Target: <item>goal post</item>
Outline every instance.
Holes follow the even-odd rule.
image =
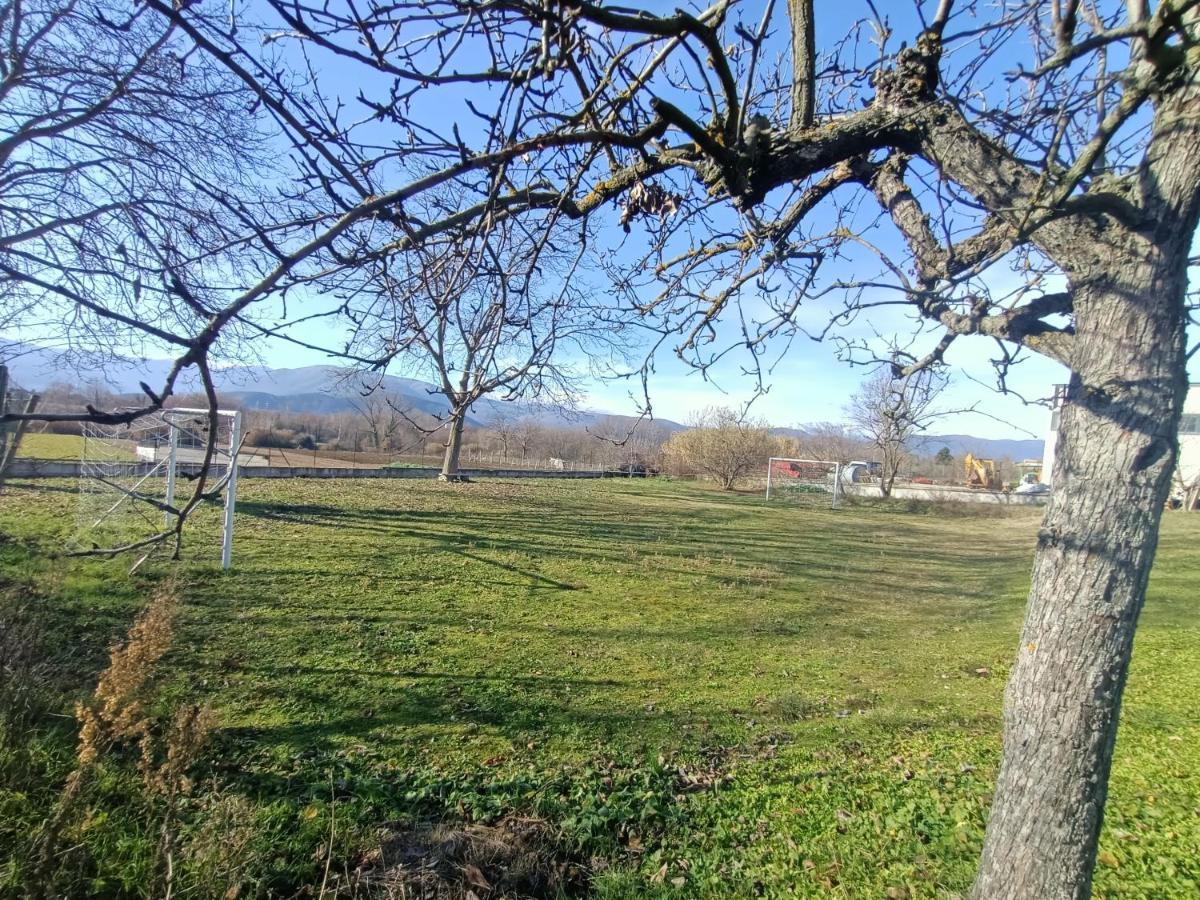
[[[843,468],[838,461],[776,457],[772,457],[768,460],[765,501],[786,500],[816,506],[827,505],[834,509],[839,508],[844,493],[842,488]]]
[[[234,411],[232,417],[229,450],[229,466],[225,489],[225,503],[223,515],[222,540],[222,568],[227,570],[232,566],[232,544],[238,475],[239,471],[238,456],[241,450],[242,439],[241,434],[241,413]]]
[[[220,491],[223,501],[218,523],[201,505],[189,517],[203,547],[207,535],[219,527],[221,536],[220,567],[230,569],[242,440],[242,413],[232,410],[216,410],[216,431],[210,409],[176,407],[141,416],[129,423],[114,425],[85,424],[83,431],[77,525],[74,543],[82,550],[96,552],[105,548],[157,546],[157,538],[173,530],[180,512],[175,505],[182,487],[180,479],[194,479],[205,460],[209,458],[205,493]]]
[[[222,517],[222,536],[221,567],[228,570],[231,566],[239,462],[242,440],[242,412],[217,409],[219,432],[215,443],[213,457],[210,466],[214,473],[222,473],[220,480],[224,480],[224,501]],[[174,408],[163,411],[163,416],[170,426],[167,484],[168,505],[173,505],[177,472],[180,461],[181,439],[186,448],[189,437],[195,437],[197,429],[188,425],[208,428],[210,410],[200,408]]]

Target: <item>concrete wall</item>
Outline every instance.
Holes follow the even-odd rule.
[[[1049,494],[1035,495],[1009,493],[950,486],[894,485],[891,495],[893,499],[939,502],[943,501],[998,504],[1018,506],[1042,506],[1048,501]],[[878,498],[882,496],[879,484],[852,484],[843,486],[843,490],[846,495],[868,498]]]
[[[364,468],[245,466],[239,471],[239,480],[248,478],[391,479],[435,479],[440,470],[435,467],[407,468]],[[1043,505],[1049,495],[1022,495],[949,486],[897,485],[892,490],[892,498],[905,500],[969,502],[1029,506]],[[583,470],[491,470],[465,469],[460,474],[472,479],[505,478],[592,479],[630,477],[626,473]],[[23,458],[14,461],[10,469],[9,479],[78,478],[82,475],[79,461],[45,460]],[[845,494],[867,498],[882,497],[878,484],[845,484],[842,488]],[[125,475],[138,476],[146,474],[152,470],[153,464],[129,462],[125,468]],[[180,463],[177,469],[181,475],[196,475],[200,467],[194,464]]]

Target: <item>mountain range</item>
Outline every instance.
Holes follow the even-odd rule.
[[[231,366],[213,370],[214,380],[222,399],[247,409],[326,414],[351,411],[364,393],[363,383],[345,368],[316,365],[294,368]],[[96,384],[115,394],[141,394],[140,381],[154,387],[161,385],[170,368],[170,361],[161,359],[108,359],[102,365],[74,360],[69,363],[56,351],[32,344],[0,339],[0,362],[8,366],[12,381],[28,389],[44,389],[54,383]],[[467,424],[483,428],[503,416],[513,419],[530,417],[545,427],[595,427],[605,420],[632,423],[635,419],[593,410],[563,410],[559,408],[484,398],[475,405]],[[992,439],[960,434],[922,436],[919,450],[932,455],[944,446],[958,459],[968,451],[980,456],[1015,459],[1042,458],[1043,441],[1030,439]],[[386,375],[379,379],[380,385],[393,400],[421,413],[444,416],[447,404],[433,384],[417,379]],[[687,427],[673,420],[655,418],[655,424],[671,432]],[[198,390],[194,377],[179,384],[180,393]],[[780,428],[775,433],[797,435],[804,430]]]
[[[422,380],[391,375],[369,375],[366,381],[349,369],[323,364],[293,368],[270,368],[258,366],[228,366],[213,369],[213,379],[222,401],[247,409],[326,414],[352,411],[365,394],[382,389],[397,406],[439,417],[446,415],[447,403],[434,385]],[[8,366],[12,382],[28,389],[44,389],[55,383],[66,382],[74,386],[96,385],[114,394],[143,396],[141,381],[157,391],[167,376],[173,363],[164,359],[105,359],[102,364],[78,359],[67,359],[60,353],[40,346],[0,338],[0,362]],[[513,419],[532,418],[545,427],[596,426],[606,420],[633,423],[634,417],[587,410],[574,410],[542,404],[513,402],[484,398],[475,404],[466,424],[483,428],[502,417]],[[175,392],[190,393],[199,391],[199,384],[192,372],[183,374]],[[655,423],[673,432],[686,426],[667,420],[655,419]]]

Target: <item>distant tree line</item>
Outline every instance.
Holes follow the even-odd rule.
[[[480,422],[471,420],[463,425],[460,451],[467,460],[483,459],[520,465],[562,460],[564,465],[709,478],[726,490],[764,473],[769,456],[812,459],[834,462],[882,461],[879,444],[864,430],[845,422],[822,422],[789,429],[773,429],[766,421],[727,407],[710,407],[689,418],[686,430],[652,420],[613,416],[588,424],[547,424],[544,419],[516,407]],[[351,398],[347,410],[330,412],[249,408],[224,398],[222,407],[242,409],[246,448],[309,451],[382,464],[401,458],[444,459],[447,420],[416,409],[398,395],[377,389]],[[961,461],[946,448],[912,442],[909,434],[891,452],[889,467],[894,479],[924,478],[952,484],[962,480]],[[118,407],[127,401],[97,381],[77,386],[59,382],[41,392],[41,406],[49,411],[75,409],[83,405]],[[77,421],[36,422],[33,431],[80,435],[83,424]],[[1004,457],[995,460],[1002,482],[1015,483],[1021,475],[1016,460]],[[178,394],[167,403],[174,407],[204,407],[206,400],[201,394]],[[975,456],[988,455],[978,448]]]

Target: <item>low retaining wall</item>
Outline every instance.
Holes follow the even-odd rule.
[[[257,466],[241,466],[238,475],[239,479],[254,478],[338,478],[427,479],[436,478],[440,470],[435,467],[389,467],[371,468]],[[627,478],[628,473],[578,470],[462,469],[459,474],[471,479],[488,478],[539,478],[572,479]],[[21,458],[12,462],[6,477],[10,479],[63,478],[77,478],[81,476],[82,463],[71,460],[48,460]],[[152,463],[128,462],[125,470],[128,474],[138,476],[149,473],[154,467]],[[181,474],[194,475],[199,473],[201,465],[192,463],[179,463],[176,470]]]
[[[1029,506],[1043,506],[1049,499],[1050,494],[1019,494],[1008,492],[944,486],[915,486],[898,484],[893,487],[891,494],[892,499],[911,499],[938,502],[942,501],[984,503]],[[882,497],[880,486],[873,484],[852,484],[843,486],[843,492],[847,495],[874,498]]]
[[[241,466],[238,479],[254,478],[383,479],[435,479],[440,471],[437,467],[354,468],[328,467]],[[911,499],[929,501],[949,501],[1033,506],[1046,504],[1049,494],[1030,495],[944,486],[895,485],[891,496],[895,499]],[[598,479],[605,478],[630,478],[627,472],[583,470],[463,469],[459,473],[469,479],[496,478]],[[22,458],[13,461],[6,477],[12,479],[61,478],[80,478],[82,463],[72,460],[46,460]],[[852,484],[841,487],[846,495],[874,498],[881,497],[879,486],[872,484]],[[149,473],[155,467],[152,463],[128,462],[127,474],[138,476]],[[201,467],[194,463],[178,463],[177,470],[182,475],[197,475]]]

